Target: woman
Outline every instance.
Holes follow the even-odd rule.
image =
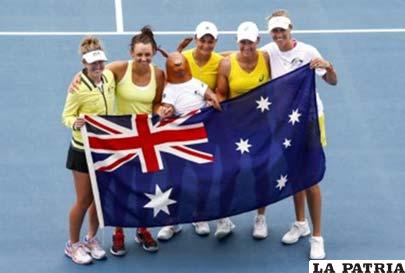
[[[160,113],[159,109],[161,105],[162,93],[165,81],[164,72],[160,69],[152,64],[152,59],[158,49],[154,37],[152,30],[148,25],[141,29],[141,33],[132,37],[130,47],[130,54],[133,59],[126,61],[117,61],[107,65],[105,69],[112,72],[116,84],[115,94],[116,100],[114,114],[122,115]],[[138,228],[135,239],[147,251],[153,252],[158,250],[158,244],[153,238],[150,232],[145,228]],[[123,229],[120,227],[116,227],[113,237],[113,244],[110,251],[113,255],[122,256],[126,254],[125,245],[125,238]],[[76,76],[69,89],[69,93],[74,93],[76,89],[76,85],[81,81],[80,77]],[[144,176],[144,180],[150,179],[150,177]]]
[[[190,66],[191,72],[194,77],[208,85],[211,90],[215,90],[219,64],[224,57],[214,51],[217,43],[218,37],[218,31],[216,26],[212,22],[204,21],[197,25],[194,38],[195,44],[195,48],[190,49],[182,52],[183,55],[187,60]]]
[[[270,64],[273,78],[278,77],[309,63],[311,68],[316,70],[316,74],[322,77],[325,82],[331,85],[337,85],[337,75],[331,63],[323,59],[317,49],[311,46],[293,39],[291,34],[292,24],[286,11],[282,10],[278,10],[269,17],[268,24],[268,29],[273,42],[266,45],[262,48],[271,56]],[[310,242],[311,246],[310,255],[310,259],[324,259],[326,255],[325,252],[323,239],[321,233],[321,192],[318,184],[309,188],[294,195],[294,200],[296,219],[291,228],[282,238],[282,242],[286,244],[294,244],[302,237],[309,235],[311,232],[307,221],[305,218],[305,198],[308,197],[308,206],[313,226],[312,236]],[[326,147],[325,124],[322,101],[317,93],[317,99],[319,123],[322,145]]]
[[[104,70],[106,58],[100,41],[94,37],[87,37],[80,43],[80,51],[84,68],[80,74],[81,83],[75,92],[68,94],[62,116],[63,124],[72,129],[72,139],[69,149],[66,167],[72,171],[76,193],[76,200],[70,211],[69,218],[69,228],[70,238],[65,247],[65,254],[78,264],[87,264],[92,262],[92,259],[104,259],[106,254],[95,237],[98,227],[98,220],[94,203],[81,134],[80,129],[84,124],[84,119],[80,116],[83,114],[105,115],[112,114],[114,101],[114,94],[115,82],[112,74],[109,70]],[[80,231],[84,216],[88,211],[89,227],[88,232],[84,239],[84,243],[80,243]]]
[[[244,22],[239,25],[237,32],[237,43],[239,47],[239,51],[231,54],[225,58],[220,62],[217,83],[216,92],[221,100],[237,97],[266,82],[270,79],[269,58],[268,54],[256,49],[260,40],[259,35],[259,31],[255,23],[251,22]],[[257,215],[254,222],[253,237],[259,239],[267,238],[268,232],[265,217],[265,207],[257,209]],[[224,237],[231,233],[235,225],[229,220],[217,229],[217,237]],[[222,209],[226,211],[230,203],[227,197],[231,195],[234,189],[228,189],[232,184],[224,180],[224,197],[221,205]],[[255,178],[261,180],[256,183],[266,184],[267,178],[267,173],[264,173],[265,167],[258,164],[257,171],[253,172],[259,175]]]
[[[132,59],[128,61],[119,61],[111,63],[105,67],[113,73],[116,84],[116,109],[115,113],[119,115],[152,113],[158,113],[162,96],[165,80],[164,72],[160,69],[152,64],[152,59],[158,49],[154,37],[152,30],[149,26],[145,26],[141,30],[140,34],[133,36],[130,46],[130,54]],[[136,234],[135,240],[142,245],[145,250],[153,252],[158,250],[158,245],[150,233],[147,228],[138,228]],[[116,227],[113,237],[113,245],[110,251],[113,255],[121,256],[125,254],[124,233],[122,227]]]
[[[206,21],[203,21],[198,24],[195,30],[194,40],[195,42],[195,48],[190,49],[182,52],[188,63],[191,71],[192,77],[197,79],[206,84],[210,90],[215,90],[219,64],[224,57],[214,51],[218,40],[218,29],[214,23]],[[168,226],[161,229],[158,234],[158,239],[163,240],[169,240],[182,229],[180,225],[175,225],[173,226]],[[193,224],[196,233],[203,236],[210,234],[210,228],[208,222],[203,221],[194,223]],[[227,219],[222,219],[217,222],[221,227],[221,223],[225,223]],[[191,40],[191,37],[185,41],[184,47],[186,47]],[[204,200],[200,200],[198,204],[199,209],[202,205],[203,207]],[[204,186],[209,190],[209,184]]]

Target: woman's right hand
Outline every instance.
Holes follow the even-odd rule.
[[[85,123],[85,119],[81,117],[78,117],[73,124],[73,129],[76,130],[80,130],[80,129]]]

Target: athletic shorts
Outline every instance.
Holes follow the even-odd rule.
[[[66,165],[66,168],[71,170],[78,171],[83,173],[87,173],[89,172],[85,155],[85,152],[77,149],[71,146],[69,148]]]

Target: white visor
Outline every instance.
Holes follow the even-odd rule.
[[[105,53],[101,50],[95,50],[87,53],[82,56],[82,60],[84,60],[88,63],[90,64],[95,62],[98,61],[107,61],[107,59]]]
[[[272,17],[268,22],[268,31],[272,31],[273,29],[278,28],[285,29],[285,30],[289,29],[289,28],[291,24],[291,20],[288,18],[284,16],[274,16],[276,17]]]

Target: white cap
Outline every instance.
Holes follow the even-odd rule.
[[[86,53],[82,56],[82,60],[85,60],[87,64],[88,63],[90,64],[97,61],[107,61],[106,55],[105,55],[104,51],[100,50],[95,50]]]
[[[237,30],[237,42],[239,42],[242,40],[248,40],[254,42],[256,42],[259,36],[259,30],[256,24],[252,22],[247,21],[240,24]]]
[[[218,35],[218,30],[216,26],[211,22],[205,21],[203,21],[197,25],[195,32],[196,37],[199,39],[204,36],[204,35],[209,34],[215,38],[213,39],[217,39]]]
[[[278,28],[285,29],[285,30],[289,29],[290,25],[291,25],[291,21],[288,17],[282,16],[277,16],[270,18],[270,20],[268,22],[268,31],[272,31],[273,29]]]

